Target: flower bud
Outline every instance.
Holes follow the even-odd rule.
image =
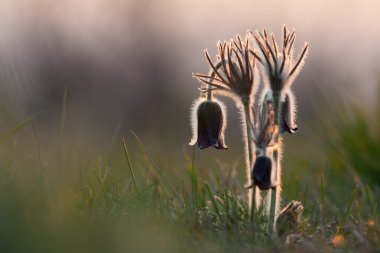
[[[192,109],[192,116],[191,118],[193,130],[193,135],[192,139],[188,145],[194,145],[197,143],[199,148],[203,149],[212,146],[218,149],[227,149],[224,140],[224,132],[226,124],[226,118],[224,106],[220,101],[216,100],[206,100],[202,99],[195,102]]]

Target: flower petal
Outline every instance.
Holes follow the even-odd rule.
[[[198,147],[202,149],[212,146],[218,149],[228,149],[224,142],[224,131],[226,124],[225,110],[224,106],[220,101],[216,100],[211,100],[213,101],[203,99],[199,102],[194,103],[192,111],[193,137],[189,145],[194,145],[198,142]]]

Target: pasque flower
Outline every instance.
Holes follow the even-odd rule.
[[[244,187],[247,189],[249,189],[256,186],[261,190],[268,190],[273,188],[277,186],[272,182],[272,161],[269,157],[265,156],[260,156],[256,158],[255,162],[251,171],[252,184]]]
[[[283,29],[282,44],[279,48],[273,33],[268,37],[267,31],[252,33],[253,39],[249,34],[244,41],[238,36],[228,42],[219,42],[215,63],[206,50],[205,55],[210,68],[208,75],[198,73],[194,74],[203,84],[200,89],[202,98],[197,99],[192,108],[192,121],[193,137],[189,145],[197,145],[202,149],[212,146],[218,149],[223,149],[227,148],[224,142],[224,132],[226,125],[226,116],[224,105],[213,97],[214,92],[219,96],[231,96],[241,113],[244,148],[245,166],[247,178],[247,198],[251,222],[256,217],[255,212],[265,202],[265,209],[270,218],[270,222],[267,226],[271,233],[276,231],[276,221],[281,202],[281,184],[282,134],[286,132],[293,133],[297,131],[297,126],[295,122],[296,110],[295,98],[291,90],[291,86],[302,67],[308,51],[308,46],[306,42],[297,59],[293,57],[295,38],[295,32],[290,32],[284,25]],[[263,84],[260,97],[257,93],[260,76]],[[253,40],[257,46],[257,50],[251,47]],[[258,61],[259,68],[255,65]]]
[[[298,128],[295,122],[295,111],[294,98],[293,94],[290,90],[289,92],[287,92],[285,96],[284,101],[282,101],[281,110],[280,132],[281,134],[286,132],[294,134],[298,129]]]
[[[271,159],[266,156],[261,156],[256,159],[252,172],[252,176],[254,184],[254,185],[258,186],[260,190],[268,190],[276,186],[272,183],[271,177],[272,173],[272,163]]]
[[[215,99],[211,100],[207,100],[203,98],[199,98],[201,99],[196,100],[192,107],[191,116],[193,135],[191,140],[189,144],[192,145],[198,144],[198,147],[202,149],[212,146],[218,149],[225,149],[229,148],[225,145],[224,136],[224,132],[226,125],[226,114],[224,105],[219,101]]]
[[[231,39],[230,42],[219,42],[218,47],[217,64],[213,63],[207,51],[205,52],[206,58],[212,70],[211,75],[194,74],[201,82],[205,83],[209,86],[200,90],[209,94],[213,91],[217,91],[221,95],[227,95],[233,97],[242,115],[242,131],[244,139],[245,159],[246,170],[248,185],[252,184],[250,174],[251,176],[252,165],[254,157],[254,152],[252,143],[253,131],[251,126],[253,115],[252,107],[254,98],[253,94],[257,91],[258,79],[255,56],[250,53],[250,46],[249,35],[244,42],[239,35],[235,40]],[[248,191],[249,207],[253,202],[254,192],[252,188]]]
[[[275,115],[272,102],[265,99],[265,109],[261,111],[261,113],[256,116],[254,139],[253,139],[256,145],[256,149],[257,153],[261,155],[256,158],[253,166],[251,172],[251,185],[245,187],[250,188],[257,186],[261,190],[268,190],[276,186],[272,183],[272,160],[267,155],[267,148],[273,146],[274,137],[278,132],[278,128],[275,124]]]
[[[295,37],[295,32],[290,33],[285,25],[283,28],[282,45],[280,49],[273,33],[269,37],[265,29],[261,32],[251,33],[253,36],[259,48],[260,55],[251,49],[251,52],[261,64],[260,72],[264,80],[263,99],[261,102],[262,110],[261,115],[266,115],[266,110],[270,109],[271,112],[270,117],[261,117],[263,121],[272,126],[270,129],[276,129],[276,131],[266,131],[264,127],[259,136],[265,136],[264,140],[259,138],[255,141],[257,146],[263,153],[263,157],[267,156],[266,151],[267,147],[272,146],[272,151],[268,154],[269,158],[261,158],[257,160],[253,169],[252,176],[253,180],[257,186],[269,189],[273,187],[269,194],[271,200],[268,206],[269,216],[272,217],[270,226],[274,231],[276,227],[275,223],[276,219],[276,215],[279,211],[280,205],[281,179],[281,171],[282,137],[279,135],[286,132],[293,133],[298,129],[295,123],[295,100],[291,90],[291,86],[302,67],[308,51],[308,44],[306,43],[295,61],[293,57]],[[271,180],[275,181],[277,186],[271,186]],[[270,180],[267,179],[269,174]],[[279,190],[276,189],[279,185]]]
[[[295,98],[293,92],[290,90],[288,90],[281,100],[280,116],[279,125],[280,134],[287,132],[292,134],[297,132],[298,128],[296,122],[296,111]],[[266,95],[260,100],[262,101],[261,106],[261,114],[266,112],[268,109],[267,107],[269,102],[271,105],[273,111],[273,94],[272,90],[265,89],[262,94]],[[260,119],[267,119],[263,116],[266,116],[258,114],[256,120],[260,122]],[[260,126],[257,128],[260,129]]]
[[[251,33],[258,45],[261,53],[260,57],[255,51],[251,50],[251,52],[261,64],[262,68],[264,83],[274,99],[276,116],[277,114],[279,117],[280,134],[285,132],[294,133],[297,131],[297,126],[295,123],[295,98],[290,88],[301,69],[304,63],[308,50],[308,45],[306,42],[296,61],[293,56],[295,39],[296,37],[294,30],[291,34],[285,25],[283,28],[282,45],[280,50],[273,33],[269,37],[265,28],[261,34],[261,32]],[[276,100],[281,102],[279,104]]]

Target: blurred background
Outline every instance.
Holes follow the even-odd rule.
[[[49,190],[47,201],[29,203],[21,193],[20,201],[12,204],[8,213],[0,213],[5,220],[11,220],[2,227],[14,226],[20,206],[44,220],[39,211],[41,206],[53,214],[46,223],[45,234],[61,221],[60,216],[69,213],[69,207],[76,199],[67,185],[76,186],[82,184],[83,175],[107,164],[119,178],[127,178],[121,139],[125,136],[133,151],[137,149],[129,130],[135,131],[160,166],[173,174],[185,169],[193,148],[186,146],[191,136],[189,117],[190,106],[198,94],[199,82],[192,77],[193,72],[208,73],[208,66],[204,57],[205,48],[215,56],[217,40],[228,40],[238,34],[244,35],[246,31],[267,28],[279,37],[283,23],[297,31],[296,50],[300,49],[306,40],[310,46],[309,54],[302,72],[293,85],[298,104],[298,119],[299,133],[285,137],[285,166],[288,170],[285,175],[285,200],[304,196],[305,185],[312,183],[323,173],[333,181],[331,194],[351,192],[353,185],[362,184],[357,173],[376,185],[380,183],[378,154],[380,150],[379,117],[379,97],[380,29],[379,2],[375,0],[358,1],[350,0],[323,1],[319,0],[262,1],[190,0],[11,0],[0,0],[0,157],[2,178],[10,178],[19,172],[24,178],[19,182],[10,184],[11,191],[27,193],[35,183],[28,175],[36,176],[51,185],[57,185],[57,192]],[[225,167],[237,167],[240,183],[244,182],[239,114],[232,102],[227,98],[229,124],[226,134],[227,151],[217,152],[213,150],[196,151],[196,162],[199,173],[221,172]],[[12,131],[18,123],[39,112],[43,112],[22,130]],[[131,151],[132,161],[142,165],[142,155]],[[340,203],[338,198],[332,198],[330,203]],[[27,221],[30,214],[21,213]],[[5,203],[9,204],[8,197],[4,195]],[[19,226],[25,230],[21,220]]]
[[[313,96],[313,90],[317,85],[327,90],[334,88],[349,90],[355,82],[358,87],[355,93],[357,99],[371,107],[375,101],[374,90],[380,55],[380,35],[378,10],[380,6],[377,1],[266,1],[197,1],[111,0],[65,0],[61,1],[37,0],[2,0],[0,4],[0,68],[2,107],[20,118],[44,110],[39,127],[50,129],[56,122],[55,115],[61,111],[63,94],[66,86],[68,103],[66,128],[97,143],[109,138],[120,123],[123,132],[132,128],[139,134],[153,136],[154,141],[174,140],[179,147],[190,138],[189,119],[189,106],[197,95],[198,82],[191,77],[192,72],[208,72],[203,52],[206,48],[214,55],[217,40],[226,40],[239,34],[265,27],[279,35],[283,24],[287,24],[290,29],[296,28],[297,33],[296,50],[300,49],[306,40],[311,46],[309,57],[303,71],[294,86],[300,109],[300,128]],[[233,108],[229,108],[232,126],[237,122]],[[234,140],[238,135],[234,129],[227,134]]]

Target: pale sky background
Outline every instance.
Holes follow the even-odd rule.
[[[238,33],[265,27],[279,33],[282,23],[297,29],[298,41],[309,41],[313,58],[327,57],[327,61],[335,61],[338,72],[348,72],[352,74],[375,71],[379,51],[380,29],[380,1],[360,1],[346,0],[324,1],[236,1],[168,0],[164,1],[152,0],[133,1],[129,0],[64,0],[60,1],[44,0],[1,0],[0,5],[0,22],[2,50],[11,50],[20,51],[20,46],[29,41],[26,33],[40,32],[45,29],[59,30],[65,36],[64,40],[75,43],[79,46],[92,48],[101,58],[108,54],[112,58],[112,52],[103,52],[111,46],[106,43],[113,39],[115,46],[119,43],[128,44],[128,36],[139,34],[143,37],[147,29],[139,31],[139,27],[146,25],[163,36],[158,38],[154,36],[150,37],[152,43],[162,43],[165,36],[177,45],[186,57],[186,50],[191,63],[205,47],[212,48],[218,39],[226,39]]]

